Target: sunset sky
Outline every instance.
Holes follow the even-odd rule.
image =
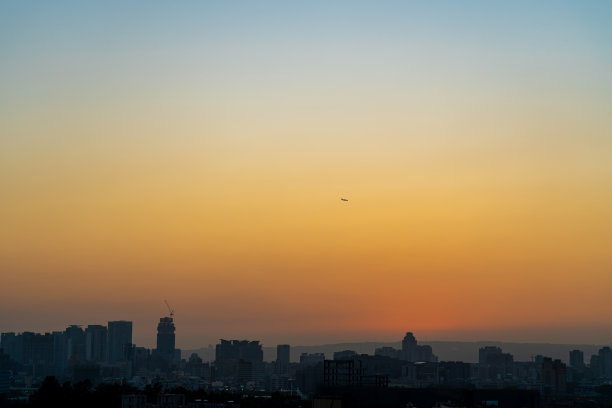
[[[157,320],[167,313],[164,298],[176,309],[177,347],[194,348],[225,338],[260,339],[265,345],[399,340],[408,329],[420,339],[486,340],[612,343],[612,1],[364,1],[244,2],[4,1],[0,3],[0,331],[62,331],[68,324],[103,324],[109,320],[133,320],[135,344],[154,347]]]

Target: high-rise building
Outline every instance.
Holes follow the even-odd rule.
[[[5,356],[27,367],[28,371],[31,371],[34,375],[42,377],[55,374],[53,366],[54,362],[54,336],[49,333],[44,333],[24,332],[16,334],[12,332],[7,333],[2,333],[1,340],[0,349],[4,349]]]
[[[356,352],[352,350],[344,350],[342,351],[338,351],[333,353],[333,360],[355,360],[359,358],[359,354]]]
[[[583,368],[584,366],[584,353],[580,350],[571,350],[569,354],[570,362],[570,366],[574,368]]]
[[[552,360],[552,358],[544,357],[542,361],[541,374],[542,382],[543,386],[548,388],[553,391],[559,393],[564,393],[566,390],[566,365],[559,360]]]
[[[402,351],[396,349],[392,347],[385,346],[385,347],[376,348],[375,351],[375,355],[378,356],[383,356],[401,360],[402,358]]]
[[[96,362],[101,362],[107,360],[107,342],[108,332],[106,327],[101,325],[89,325],[85,330],[86,354],[87,361],[88,360]]]
[[[277,374],[284,375],[288,375],[289,371],[290,361],[290,345],[286,344],[277,345],[276,371]]]
[[[21,335],[23,339],[24,363],[30,365],[52,365],[53,361],[53,336],[49,333],[42,334],[30,332],[23,332]]]
[[[23,364],[24,360],[23,351],[23,342],[21,336],[13,332],[2,332],[0,339],[0,346],[4,351],[7,354],[15,361]]]
[[[221,339],[219,344],[216,345],[216,353],[215,366],[218,375],[222,378],[231,378],[238,379],[240,374],[239,372],[242,368],[242,375],[249,365],[240,365],[240,362],[253,363],[249,366],[258,373],[250,376],[250,378],[255,379],[259,377],[260,367],[263,361],[263,351],[259,341],[235,340],[225,340]]]
[[[325,358],[325,354],[323,353],[302,353],[300,356],[300,365],[307,366],[313,366],[324,362]]]
[[[53,335],[53,355],[54,359],[53,363],[54,367],[54,372],[55,376],[60,378],[63,377],[66,367],[67,357],[68,359],[66,344],[66,333],[64,332],[57,331],[52,333]]]
[[[111,362],[125,361],[132,345],[132,321],[108,321],[108,338],[107,343],[108,357],[108,361]]]
[[[493,380],[500,379],[506,376],[511,376],[513,371],[514,361],[513,355],[503,352],[501,348],[493,346],[487,346],[479,349],[479,378]]]
[[[277,363],[288,365],[290,364],[290,345],[286,344],[280,344],[282,345],[277,345],[277,360],[276,358]]]
[[[250,362],[261,363],[263,360],[263,352],[262,347],[259,343],[259,341],[237,340],[226,340],[220,339],[221,343],[216,345],[216,361],[231,359],[241,360]]]
[[[161,317],[157,329],[157,345],[156,352],[162,357],[168,361],[173,360],[175,355],[175,328],[172,317]]]
[[[361,360],[324,360],[324,384],[330,386],[361,386],[363,383],[363,369]]]
[[[601,371],[600,356],[598,355],[591,355],[590,359],[589,370],[593,378],[599,378],[601,375]]]
[[[598,353],[599,359],[600,377],[608,379],[612,378],[612,349],[607,346],[600,349]]]
[[[486,346],[479,349],[479,361],[478,361],[480,365],[484,365],[488,364],[489,360],[490,360],[491,356],[497,356],[503,354],[503,350],[499,347],[491,346]]]
[[[83,362],[86,358],[85,335],[83,330],[80,326],[76,325],[72,325],[65,329],[66,353],[68,359],[74,362]]]
[[[407,332],[402,342],[402,352],[404,361],[414,362],[418,361],[418,347],[417,342],[412,332]]]
[[[434,355],[431,346],[425,345],[418,345],[417,341],[412,332],[407,332],[402,342],[401,359],[410,362],[437,362],[437,356]]]

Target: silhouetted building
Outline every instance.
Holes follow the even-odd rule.
[[[227,340],[221,339],[219,344],[216,345],[216,354],[215,363],[216,373],[218,377],[228,381],[251,378],[247,381],[260,380],[263,375],[263,370],[262,366],[263,360],[263,351],[259,341],[235,340]],[[252,372],[249,376],[246,371],[249,366]],[[240,363],[252,363],[249,365]]]
[[[53,365],[53,336],[49,333],[41,334],[29,332],[24,332],[21,334],[23,345],[23,363],[32,366],[34,370],[42,368],[44,370],[48,371],[49,367]],[[32,373],[35,375],[44,376],[48,373],[43,374],[41,371]]]
[[[343,350],[345,351],[334,352],[333,357],[334,360],[344,360],[355,359],[359,356],[358,355],[355,351],[351,350]]]
[[[472,374],[472,364],[458,361],[450,361],[448,362],[441,362],[438,364],[439,368],[439,383],[454,386],[465,386],[465,384],[469,382]]]
[[[323,381],[326,386],[361,386],[363,378],[363,370],[361,361],[352,359],[348,360],[341,360],[336,359],[332,360],[324,360],[324,370]]]
[[[242,360],[239,360],[238,367],[238,376],[237,380],[241,383],[246,383],[254,380],[253,377],[253,364],[254,363]]]
[[[402,351],[396,349],[392,347],[383,347],[379,348],[375,348],[375,355],[377,356],[381,356],[388,357],[396,359],[402,359]]]
[[[512,355],[508,353],[503,353],[501,348],[492,346],[487,346],[479,349],[479,377],[483,379],[494,380],[502,380],[506,377],[511,377],[513,372],[513,366],[514,360]]]
[[[309,366],[318,365],[316,364],[323,363],[325,359],[325,357],[324,353],[302,353],[300,356],[300,365]]]
[[[324,363],[325,359],[318,361],[318,358],[308,357],[304,359],[305,363],[300,363],[295,375],[296,384],[299,389],[306,394],[313,393],[323,382]],[[315,356],[323,353],[317,353],[315,354],[310,354],[307,356]],[[306,355],[303,353],[301,357]]]
[[[196,376],[207,379],[210,379],[210,367],[208,364],[204,364],[202,359],[196,353],[192,353],[185,367],[186,371],[192,376]]]
[[[0,337],[0,346],[5,351],[3,352],[10,356],[10,358],[19,363],[23,365],[24,360],[23,355],[23,344],[22,340],[20,336],[13,332],[3,332]]]
[[[281,364],[288,365],[290,364],[290,345],[288,344],[283,344],[281,345],[277,345],[277,357],[276,361]]]
[[[156,351],[160,356],[168,361],[173,361],[175,357],[175,328],[172,317],[161,317],[157,329],[157,346]]]
[[[402,372],[402,367],[407,363],[403,361],[383,356],[362,354],[352,359],[361,361],[363,371],[364,381],[365,383],[372,382],[373,376],[385,376],[391,378],[396,378],[401,376]]]
[[[599,350],[598,354],[599,360],[599,367],[600,377],[603,378],[608,379],[612,378],[612,349],[609,347],[604,347]]]
[[[283,375],[288,375],[289,371],[290,361],[290,345],[286,344],[277,345],[277,356],[275,364],[275,368],[276,374]]]
[[[107,357],[107,344],[108,332],[106,327],[101,325],[89,325],[85,330],[86,356],[87,361],[100,362],[106,361]]]
[[[72,325],[65,330],[66,353],[68,359],[74,363],[81,362],[86,360],[86,355],[85,334],[81,327],[77,325]]]
[[[324,360],[323,384],[326,386],[341,387],[355,387],[370,386],[387,387],[389,383],[389,376],[384,374],[368,374],[362,360],[357,358],[346,360]]]
[[[592,355],[590,358],[589,367],[590,377],[594,379],[600,378],[601,371],[600,370],[600,359],[599,355]]]
[[[407,332],[402,342],[401,359],[405,361],[412,362],[437,362],[437,357],[433,353],[431,346],[425,345],[418,345],[417,341],[412,332]]]
[[[485,346],[487,347],[480,348],[479,351],[479,358],[478,363],[481,365],[487,364],[489,359],[489,356],[494,355],[499,355],[503,353],[501,348],[493,346]]]
[[[237,340],[227,340],[221,339],[219,344],[216,345],[216,361],[220,361],[228,359],[237,359],[252,362],[263,362],[263,351],[259,341]]]
[[[544,357],[542,361],[542,373],[541,377],[544,388],[556,393],[566,393],[566,365],[559,360],[554,361],[550,358]]]
[[[107,343],[108,353],[108,361],[111,362],[127,361],[127,356],[132,345],[132,321],[108,321],[108,339]]]
[[[54,358],[53,362],[54,368],[54,375],[59,378],[63,378],[66,367],[68,356],[66,344],[66,333],[57,331],[53,333],[53,350]]]
[[[574,368],[582,368],[585,366],[584,361],[584,354],[582,351],[578,350],[571,350],[569,354],[570,366]]]
[[[414,362],[418,361],[418,347],[416,339],[412,332],[407,332],[402,342],[402,359],[409,362]]]
[[[150,368],[149,362],[150,364],[151,353],[149,349],[142,347],[134,347],[133,351],[132,358],[133,371],[135,375],[139,375],[144,376]]]
[[[439,382],[439,364],[435,362],[418,362],[414,363],[416,374],[416,383],[417,387],[426,387],[438,384]]]

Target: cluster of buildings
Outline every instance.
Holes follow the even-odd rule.
[[[152,350],[134,345],[132,341],[132,321],[109,321],[107,325],[89,325],[84,328],[78,325],[71,325],[63,331],[42,334],[30,332],[15,333],[10,331],[2,333],[0,339],[0,394],[6,384],[5,378],[8,374],[13,384],[25,390],[34,386],[47,376],[54,376],[62,380],[78,381],[89,380],[95,383],[103,380],[112,381],[118,379],[131,378],[140,373],[157,373],[161,375],[179,366],[181,361],[180,350],[175,348],[175,328],[172,317],[164,317],[160,319],[157,331],[157,347]]]
[[[573,350],[569,356],[569,364],[543,356],[536,356],[529,361],[515,361],[513,356],[498,347],[488,346],[479,349],[478,363],[455,361],[440,361],[430,346],[419,344],[413,334],[408,331],[402,341],[400,349],[385,347],[376,349],[374,355],[362,354],[349,350],[335,352],[331,360],[321,353],[303,353],[297,363],[290,360],[291,345],[283,344],[276,346],[276,361],[264,362],[262,346],[259,341],[221,339],[215,348],[215,361],[204,361],[195,352],[187,359],[182,359],[180,350],[176,348],[174,321],[172,315],[161,318],[157,327],[157,346],[154,350],[135,346],[132,341],[132,321],[110,321],[107,325],[71,326],[60,332],[40,334],[28,332],[18,333],[2,333],[0,347],[0,393],[19,389],[32,390],[47,376],[53,375],[61,380],[80,381],[87,379],[93,383],[122,381],[142,389],[148,384],[161,383],[167,389],[179,386],[189,389],[280,391],[302,396],[314,395],[320,387],[369,387],[403,389],[424,389],[434,387],[486,389],[511,389],[536,391],[545,395],[563,395],[578,389],[583,393],[591,387],[612,382],[612,350],[605,346],[585,364],[583,351]]]
[[[490,346],[479,348],[478,363],[471,363],[459,361],[440,361],[428,350],[419,349],[412,333],[407,333],[402,344],[402,350],[395,350],[387,347],[377,349],[374,356],[357,354],[349,351],[334,354],[334,360],[325,360],[324,365],[323,383],[328,386],[353,386],[371,385],[398,388],[423,388],[439,386],[457,388],[474,387],[478,389],[518,389],[539,391],[542,395],[566,395],[572,393],[578,393],[584,396],[597,387],[606,384],[612,384],[612,350],[609,346],[601,348],[598,353],[590,357],[590,364],[585,364],[583,351],[574,350],[569,353],[569,366],[560,360],[540,355],[535,356],[529,361],[514,361],[513,354],[505,353],[500,347]]]

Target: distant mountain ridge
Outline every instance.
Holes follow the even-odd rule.
[[[501,347],[505,353],[514,354],[514,361],[530,361],[537,355],[542,355],[567,362],[569,361],[569,351],[576,349],[584,352],[585,363],[588,363],[591,355],[596,354],[603,345],[585,344],[524,343],[489,341],[466,342],[448,341],[418,341],[422,345],[430,345],[440,361],[461,361],[473,363],[478,362],[478,349],[487,346],[494,346]],[[393,347],[397,349],[401,349],[401,341],[397,342],[362,342],[329,344],[309,346],[291,346],[291,362],[298,362],[301,353],[324,353],[327,359],[332,359],[334,351],[353,350],[360,354],[374,354],[377,347]],[[215,351],[214,346],[192,350],[182,350],[183,358],[188,358],[192,353],[196,353],[205,361],[215,361]],[[263,347],[264,361],[274,361],[276,357],[276,347]]]

